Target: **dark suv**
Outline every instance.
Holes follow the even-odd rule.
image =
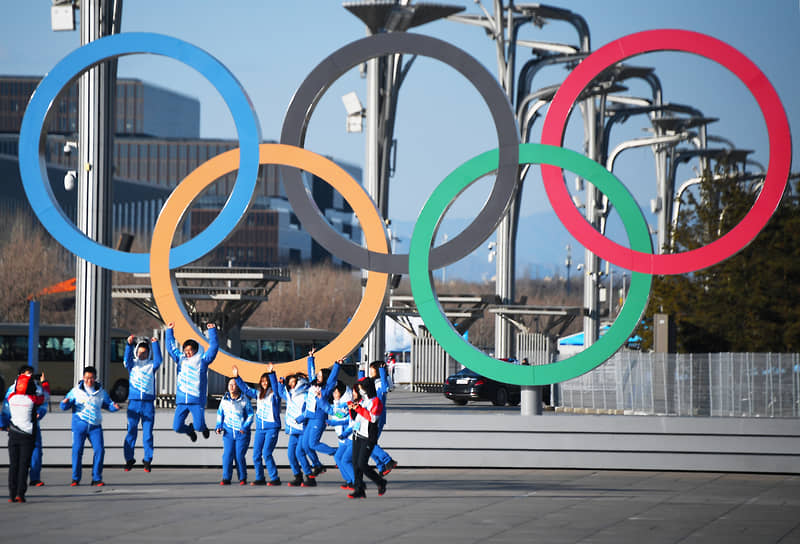
[[[447,378],[444,384],[443,394],[457,405],[466,405],[468,401],[490,401],[496,406],[503,406],[507,404],[517,406],[520,402],[520,386],[502,383],[482,376],[467,368]]]

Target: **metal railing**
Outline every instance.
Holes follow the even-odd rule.
[[[584,375],[560,384],[561,394],[560,405],[564,407],[622,411],[633,414],[729,417],[800,417],[800,353],[739,353],[683,354],[645,353],[631,351],[621,351],[598,368]]]
[[[418,392],[441,392],[446,378],[461,367],[445,351],[427,331],[423,331],[412,340],[411,353],[411,390]]]

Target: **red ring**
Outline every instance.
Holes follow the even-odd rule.
[[[756,65],[741,53],[725,43],[704,34],[684,30],[662,29],[631,34],[618,39],[597,50],[583,60],[566,78],[550,104],[543,127],[541,143],[561,147],[568,117],[579,94],[598,74],[611,65],[638,54],[656,51],[669,50],[693,53],[717,62],[729,70],[741,80],[755,98],[764,116],[767,128],[770,154],[766,177],[761,191],[752,208],[739,224],[719,239],[703,247],[682,253],[655,255],[631,250],[608,239],[591,226],[574,206],[565,184],[560,168],[542,164],[541,169],[546,192],[555,212],[570,233],[585,247],[603,259],[633,271],[654,274],[679,274],[693,271],[713,265],[731,256],[747,245],[767,223],[781,200],[791,167],[791,134],[784,109],[775,89]]]

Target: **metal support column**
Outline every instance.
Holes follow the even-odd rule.
[[[380,156],[379,144],[379,118],[380,114],[379,95],[381,75],[380,70],[380,58],[371,58],[367,63],[367,79],[366,132],[364,185],[368,193],[377,203],[381,192],[381,181],[379,173]],[[385,319],[382,311],[365,340],[362,359],[365,363],[383,359],[385,350]],[[367,270],[362,271],[362,277],[366,278]]]
[[[599,258],[586,248],[584,259],[584,346],[588,347],[595,343],[599,335],[598,297]],[[594,96],[589,96],[584,102],[584,114],[586,155],[592,160],[596,161],[598,157],[597,132],[598,124],[595,100]],[[595,228],[599,228],[599,215],[597,207],[598,190],[590,183],[585,186],[586,193],[585,216],[587,221]],[[590,52],[589,40],[588,36],[583,36],[581,51]]]
[[[116,62],[105,62],[87,71],[79,80],[79,143],[77,227],[90,238],[109,247],[112,242],[111,210],[112,200],[113,144]],[[76,381],[82,377],[84,366],[96,366],[99,380],[109,379],[111,299],[111,272],[77,257],[75,345],[74,374]],[[121,9],[121,0],[110,0],[82,0],[80,8],[81,46],[113,33],[115,17],[118,25]]]

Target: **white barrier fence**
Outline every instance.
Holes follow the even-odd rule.
[[[651,353],[623,350],[592,372],[560,384],[561,394],[560,404],[564,407],[609,410],[622,410],[626,413],[658,415],[740,417],[800,417],[800,353],[754,353],[674,354]]]

